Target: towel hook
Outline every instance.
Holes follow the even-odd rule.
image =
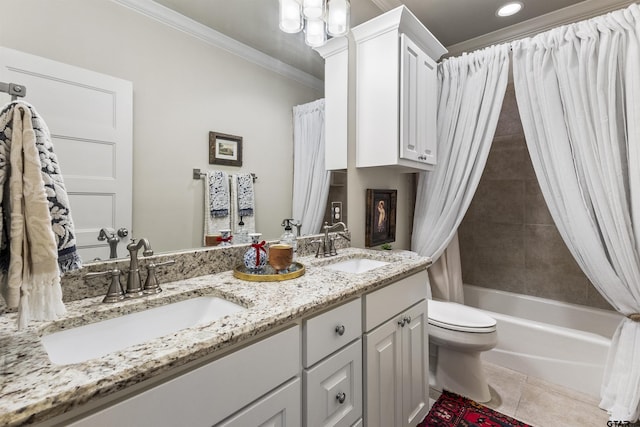
[[[26,88],[25,86],[12,83],[6,83],[0,82],[0,92],[5,92],[11,95],[11,100],[14,101],[19,97],[24,97],[26,94]]]

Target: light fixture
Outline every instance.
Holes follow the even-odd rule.
[[[517,1],[507,3],[502,6],[496,11],[496,15],[501,17],[505,17],[513,15],[519,12],[524,6],[522,2]]]
[[[296,0],[279,0],[279,28],[286,33],[298,33],[302,28],[303,22],[301,14],[301,4]]]
[[[279,26],[282,31],[289,33],[297,33],[304,28],[306,44],[312,47],[318,47],[326,43],[328,36],[335,37],[346,35],[349,31],[350,13],[350,5],[349,0],[279,0]]]

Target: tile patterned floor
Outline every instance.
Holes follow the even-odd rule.
[[[511,416],[537,427],[607,427],[608,414],[598,407],[599,400],[594,397],[587,395],[508,369],[491,364],[485,363],[484,367],[490,387],[492,399],[485,405],[507,415]]]
[[[536,427],[608,427],[608,414],[598,407],[599,400],[593,397],[505,368],[484,362],[484,366],[489,384],[492,399],[485,405],[502,413],[513,417]],[[438,393],[432,393],[430,398],[437,399]]]

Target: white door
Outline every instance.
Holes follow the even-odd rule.
[[[0,47],[0,81],[26,86],[27,94],[23,99],[33,105],[48,125],[69,196],[79,252],[84,262],[98,258],[109,259],[109,249],[106,243],[96,240],[101,228],[108,227],[116,230],[123,227],[131,231],[132,221],[132,83],[124,80],[10,49]],[[125,256],[124,239],[120,244],[118,256]]]

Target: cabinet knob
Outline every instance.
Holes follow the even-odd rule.
[[[336,395],[336,400],[341,404],[343,404],[344,403],[346,399],[346,394],[343,392],[341,392]]]
[[[404,316],[403,318],[397,321],[398,325],[402,327],[403,327],[407,324],[411,323],[411,319],[412,320],[410,316]]]
[[[345,332],[345,326],[343,325],[338,325],[340,326],[336,326],[335,331],[339,336],[342,336]]]

